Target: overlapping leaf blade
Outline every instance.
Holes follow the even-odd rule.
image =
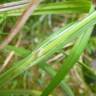
[[[49,84],[47,88],[45,89],[41,95],[42,96],[48,96],[56,87],[65,77],[70,70],[76,63],[78,60],[80,56],[84,50],[87,44],[92,32],[93,28],[93,26],[89,27],[91,28],[84,28],[86,29],[82,31],[84,31],[81,35],[79,39],[77,41],[70,53],[70,55],[66,58],[64,63],[61,67],[59,71],[53,79]],[[94,8],[94,7],[93,5],[90,11],[90,13],[93,12]]]
[[[34,13],[33,15],[40,15],[45,14],[43,15],[48,14],[66,14],[64,13],[70,14],[68,13],[72,14],[76,13],[75,14],[77,13],[79,14],[83,13],[87,13],[89,11],[90,7],[90,2],[88,1],[66,1],[62,2],[54,3],[45,4],[41,4]],[[26,6],[26,4],[22,6],[18,9],[19,8],[16,9],[12,8],[14,9],[10,8],[8,10],[8,7],[5,11],[5,9],[2,11],[0,11],[1,15],[0,13],[0,16],[5,16],[3,15],[8,16],[18,16],[22,14],[22,13],[25,9],[28,4]],[[10,9],[12,10],[9,10]]]
[[[13,65],[9,70],[0,75],[0,87],[4,84],[10,80],[14,78],[26,70],[34,65],[38,64],[39,62],[47,60],[50,56],[58,50],[62,49],[65,44],[69,41],[70,41],[70,39],[74,38],[74,34],[75,36],[77,35],[79,30],[83,30],[79,32],[83,33],[84,28],[87,27],[88,29],[88,26],[93,26],[96,22],[95,23],[96,17],[96,12],[95,12],[93,13],[89,16],[85,18],[85,19],[78,23],[74,25],[73,25],[65,30],[64,30],[58,34],[58,35],[54,37],[55,38],[50,40],[52,41],[48,41],[43,44],[38,48],[35,50],[28,56],[24,59],[14,64]]]

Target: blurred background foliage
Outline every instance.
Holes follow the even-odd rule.
[[[48,14],[36,15],[32,15],[24,26],[22,30],[20,32],[14,39],[11,43],[10,45],[13,46],[15,46],[17,41],[20,40],[18,50],[20,46],[20,48],[22,48],[26,49],[30,51],[34,50],[37,46],[41,44],[46,38],[63,26],[67,25],[68,24],[76,22],[80,20],[85,17],[88,13],[88,9],[89,9],[91,4],[91,0],[79,0],[79,3],[80,2],[85,2],[87,3],[89,7],[88,7],[86,12],[70,13]],[[96,26],[94,26],[94,28],[93,32],[86,49],[80,58],[80,62],[81,61],[85,64],[78,64],[73,68],[71,70],[65,80],[68,84],[75,94],[75,96],[96,96]],[[45,72],[37,66],[34,66],[13,80],[8,83],[7,85],[2,87],[1,90],[10,89],[31,90],[35,90],[33,93],[37,94],[43,90],[47,85],[47,84],[51,79],[50,75]],[[6,14],[2,15],[4,16],[0,16],[0,22],[1,20],[0,27],[0,43],[3,42],[4,38],[7,36],[10,31],[11,28],[15,25],[16,21],[19,16],[6,16]],[[69,44],[63,49],[59,52],[55,53],[53,57],[48,60],[47,62],[50,66],[56,70],[61,66],[64,61],[65,56],[66,58],[65,54],[69,53],[70,50],[74,44],[74,42],[72,42]],[[10,47],[9,49],[6,48],[1,51],[0,52],[0,66],[2,66],[6,58],[11,51],[12,51]],[[17,61],[23,58],[15,54],[10,61],[8,65],[3,71],[4,71],[11,67],[12,63]],[[67,96],[60,87],[57,87],[53,93],[53,96]],[[43,3],[47,5],[48,3],[65,2],[73,2],[78,0],[45,0]],[[21,1],[19,0],[0,0],[0,4],[16,1]],[[32,96],[30,95],[27,95],[30,93],[28,90],[28,94],[23,95],[21,96]],[[11,96],[15,96],[17,95],[13,95]],[[39,91],[39,92],[37,91],[38,89]],[[33,96],[35,96],[36,95],[32,95]],[[10,96],[12,95],[7,95]]]

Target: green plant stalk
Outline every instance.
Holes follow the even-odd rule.
[[[43,63],[42,63],[40,64],[39,64],[41,69],[42,69],[48,73],[51,77],[54,77],[56,75],[56,71],[48,65]],[[60,85],[67,96],[76,96],[74,94],[68,85],[69,84],[66,84],[64,80],[60,83]]]
[[[41,15],[45,14],[43,15],[48,14],[63,14],[61,13],[66,14],[77,14],[86,13],[88,12],[90,7],[90,2],[88,1],[83,2],[85,1],[82,2],[80,1],[81,2],[77,1],[72,2],[74,1],[63,1],[65,2],[51,3],[45,4],[41,4],[33,14],[34,15]],[[28,4],[26,3],[30,3],[28,1],[24,3],[24,1],[22,5],[22,3],[19,3],[23,1],[18,1],[20,2],[16,2],[16,4],[13,3],[14,6],[8,7],[8,5],[10,5],[10,3],[6,3],[7,6],[3,5],[3,4],[0,6],[4,6],[6,7],[1,8],[3,7],[0,8],[0,23],[2,23],[7,17],[14,16],[20,16],[23,12],[27,6]],[[12,2],[11,4],[12,5]]]
[[[7,46],[6,50],[7,48],[7,50],[14,51],[16,55],[23,57],[27,56],[32,52],[23,48],[17,48],[13,46]],[[39,64],[40,68],[44,70],[46,72],[51,76],[54,77],[56,73],[54,69],[53,71],[53,67],[52,69],[48,64],[46,64],[43,62]],[[67,96],[74,96],[74,94],[69,87],[65,82],[64,79],[60,84],[60,85]],[[77,61],[79,62],[78,63],[88,70],[90,73],[96,76],[96,75],[92,69],[87,66],[87,65],[82,62]],[[64,55],[68,57],[68,54],[64,53]]]
[[[9,52],[10,51],[14,51],[17,56],[24,57],[28,56],[31,52],[32,51],[22,48],[18,47],[18,48],[14,46],[8,45],[7,45],[5,49],[6,50]],[[96,75],[92,68],[91,68],[84,63],[79,61],[78,60],[78,64],[79,64],[85,68],[91,73],[95,75]],[[68,53],[64,53],[64,57],[65,55],[66,57],[70,55]]]
[[[23,48],[17,48],[13,46],[9,46],[7,45],[6,49],[12,51],[16,52],[14,53],[22,57],[25,57],[27,56],[32,52]],[[46,72],[50,75],[52,76],[50,77],[54,77],[56,73],[55,69],[54,71],[53,68],[52,69],[49,65],[42,62],[42,63],[39,64],[40,68]],[[74,96],[74,94],[70,88],[65,82],[64,80],[62,83],[61,81],[61,85],[60,85],[65,93],[66,94],[68,95],[66,96]]]
[[[76,34],[78,34],[78,31],[83,29],[87,27],[88,29],[88,26],[94,26],[92,25],[96,23],[95,21],[96,19],[96,12],[93,13],[89,16],[85,18],[85,19],[78,23],[74,25],[73,25],[65,30],[62,30],[62,32],[51,39],[43,44],[38,48],[34,50],[31,54],[22,60],[14,64],[13,65],[13,66],[2,74],[0,76],[0,87],[4,85],[5,84],[10,80],[11,80],[16,77],[23,72],[34,65],[35,65],[41,62],[41,61],[45,61],[46,60],[50,57],[57,51],[63,48],[66,43],[70,41],[70,39],[74,38],[74,35],[77,36]],[[83,33],[82,31],[79,32]]]
[[[89,1],[83,2],[76,1],[72,2],[74,1],[67,2],[69,1],[65,1],[63,2],[53,3],[45,4],[41,4],[34,13],[33,15],[37,15],[48,14],[55,14],[70,13],[81,13],[79,14],[84,13],[85,13],[89,11],[90,7],[90,2]],[[17,9],[14,9],[14,5],[12,10],[12,8],[6,8],[6,10],[4,9],[5,10],[1,9],[0,12],[0,16],[5,16],[3,15],[8,16],[18,16],[22,14],[22,13],[25,9],[28,4],[26,4],[24,5],[19,8],[17,6]]]
[[[76,63],[78,60],[80,56],[84,50],[87,44],[92,32],[93,28],[93,26],[90,27],[92,28],[87,29],[81,34],[80,38],[79,38],[74,46],[71,51],[69,56],[65,59],[64,63],[61,67],[59,71],[58,71],[56,75],[49,84],[48,86],[43,92],[40,96],[48,96],[56,87],[65,77],[67,75],[71,68],[73,68],[73,67]],[[93,5],[92,8],[93,10]]]
[[[92,30],[93,29],[87,31],[86,29],[87,32],[85,33],[87,34],[83,33],[80,38],[81,39],[79,39],[74,47],[71,52],[69,56],[65,61],[65,65],[64,63],[63,66],[62,65],[59,71],[60,72],[57,72],[56,76],[55,76],[49,85],[45,90],[44,92],[43,90],[43,94],[40,96],[48,96],[48,94],[49,94],[53,91],[54,87],[55,89],[56,87],[64,78],[72,67],[75,65],[81,54],[85,48],[88,41],[90,37]]]
[[[8,45],[7,45],[5,49],[6,50],[9,52],[10,51],[14,51],[17,56],[24,57],[28,56],[31,52],[31,51],[21,47],[22,48],[18,47],[18,48],[14,46]],[[84,63],[79,61],[78,60],[78,64],[79,64],[85,68],[91,73],[95,75],[96,75],[92,68],[91,68]],[[64,56],[68,57],[69,55],[69,54],[64,52]],[[40,64],[39,63],[39,65],[40,65]],[[41,66],[42,66],[42,65],[41,64]],[[43,64],[43,66],[44,66],[44,65]]]

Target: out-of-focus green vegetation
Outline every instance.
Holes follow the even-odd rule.
[[[0,50],[0,96],[56,96],[96,96],[96,25],[95,27],[96,21],[96,12],[91,0],[43,0],[36,10],[34,12],[25,25],[24,25],[22,30],[16,36],[9,45],[7,45],[4,49]],[[24,6],[18,9],[13,9],[0,12],[0,42],[1,44],[14,26],[16,22],[19,17],[27,7],[27,5],[24,5]],[[18,2],[21,0],[0,0],[1,5],[2,3],[7,4],[10,2]]]

